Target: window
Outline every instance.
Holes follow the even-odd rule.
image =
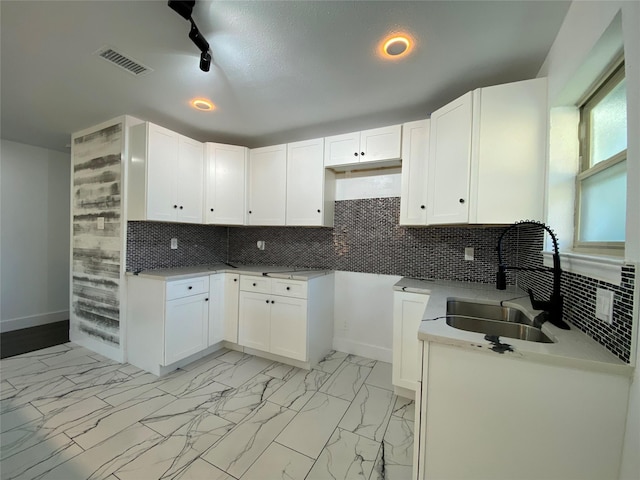
[[[577,177],[576,202],[576,222],[574,248],[578,250],[615,254],[623,254],[624,249],[626,218],[626,198],[627,176],[626,170],[627,148],[627,107],[624,62],[618,66],[583,104],[580,108],[580,170]]]

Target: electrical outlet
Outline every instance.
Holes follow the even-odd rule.
[[[465,247],[464,252],[465,261],[474,261],[474,248],[472,247]]]
[[[257,248],[260,250],[264,250],[266,245],[266,242],[264,241],[257,241]]]
[[[105,226],[105,218],[103,217],[97,217],[97,229],[100,230],[104,230]]]
[[[177,249],[178,247],[178,242],[177,238],[172,238],[171,241],[171,249]]]
[[[596,293],[596,318],[601,320],[612,325],[613,321],[613,296],[614,292],[612,291],[600,288],[597,288]]]

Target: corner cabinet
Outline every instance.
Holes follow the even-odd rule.
[[[128,188],[127,192],[128,220],[147,220],[189,223],[203,223],[202,205],[203,199],[204,148],[203,144],[162,127],[147,122],[130,128],[130,156],[128,160]]]
[[[246,202],[249,150],[245,147],[213,143],[206,143],[205,148],[206,155],[205,164],[205,194],[204,211],[205,223],[221,225],[244,225],[247,213]]]
[[[249,163],[248,225],[271,226],[285,225],[286,217],[286,183],[287,161],[287,145],[279,145],[260,148],[250,150]]]
[[[286,202],[286,225],[332,227],[334,218],[335,184],[335,173],[324,168],[324,140],[321,138],[312,140],[287,144]]]
[[[356,167],[360,164],[376,163],[401,159],[401,125],[391,126],[332,136],[325,138],[325,155],[324,166],[332,168],[348,165]]]
[[[427,203],[427,172],[429,148],[430,120],[422,120],[403,124],[402,130],[402,157],[400,211],[400,225],[426,225],[427,217],[426,207]]]
[[[222,341],[227,341],[233,343],[238,343],[238,318],[239,284],[239,274],[227,273],[222,272],[210,275],[209,280],[209,297],[208,328],[208,346],[212,346]]]
[[[296,365],[308,368],[319,361],[331,348],[333,336],[333,274],[327,274],[305,281],[240,275],[238,344],[244,347],[257,350],[259,354],[272,354],[279,358],[297,361]]]
[[[153,279],[129,276],[127,287],[127,359],[129,363],[157,375],[161,375],[177,367],[172,365],[202,351],[207,348],[209,303],[209,276],[204,276],[184,280],[166,281],[162,279]]]
[[[547,80],[542,78],[477,89],[468,93],[431,114],[427,181],[427,213],[426,224],[508,224],[524,218],[542,220],[547,129]]]
[[[429,298],[428,294],[394,291],[393,300],[393,347],[392,380],[396,394],[413,399],[419,387],[421,367],[421,344],[417,337],[417,333]]]

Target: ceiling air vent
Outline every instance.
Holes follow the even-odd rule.
[[[113,47],[106,46],[93,53],[96,55],[114,65],[122,69],[135,76],[142,76],[154,70],[121,53],[114,49]]]

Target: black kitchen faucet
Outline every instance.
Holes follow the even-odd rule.
[[[570,329],[569,325],[562,320],[563,310],[563,298],[561,294],[561,276],[562,272],[560,264],[560,259],[557,239],[554,233],[548,226],[541,222],[525,220],[509,226],[502,233],[499,239],[497,247],[498,257],[498,270],[496,280],[496,288],[500,290],[506,290],[506,270],[553,272],[553,288],[550,300],[539,300],[535,299],[532,289],[528,288],[528,292],[532,306],[535,310],[544,310],[546,313],[546,319],[559,328],[566,330]],[[510,231],[524,225],[530,225],[539,227],[544,229],[548,232],[552,239],[554,248],[552,269],[546,267],[538,268],[521,267],[507,266],[504,262],[502,256],[502,241],[505,235]]]

